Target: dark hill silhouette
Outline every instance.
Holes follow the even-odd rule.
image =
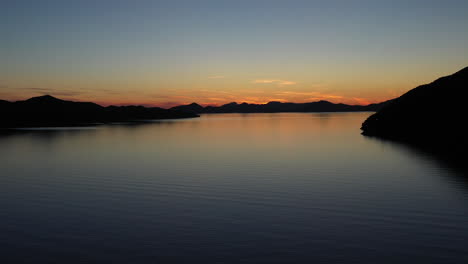
[[[265,113],[288,112],[345,112],[368,111],[376,111],[382,108],[384,105],[389,103],[388,101],[377,104],[372,104],[365,106],[356,105],[336,104],[326,101],[322,101],[306,103],[289,103],[273,102],[275,101],[264,104],[253,104],[243,103],[239,104],[235,102],[230,103],[220,106],[209,106],[203,107],[195,103],[187,105],[182,105],[171,108],[173,110],[178,110],[190,113]]]
[[[429,84],[422,85],[410,91],[396,99],[371,116],[362,124],[363,135],[374,136],[408,143],[418,146],[427,150],[452,156],[465,153],[468,146],[466,124],[468,110],[467,109],[468,81],[468,67],[452,75],[441,78]]]
[[[170,108],[173,110],[177,110],[185,112],[198,113],[202,113],[204,108],[200,105],[194,102],[188,105],[182,105]]]
[[[0,100],[0,108],[7,107],[12,103],[9,102],[4,100]]]
[[[23,101],[11,102],[0,100],[0,113],[2,113],[2,119],[0,122],[0,128],[23,127],[48,126],[63,126],[82,125],[96,123],[123,122],[157,119],[162,119],[185,118],[196,117],[199,115],[173,110],[169,110],[156,107],[148,108],[141,106],[114,106],[104,107],[94,103],[88,102],[77,102],[61,100],[49,95],[34,97]]]

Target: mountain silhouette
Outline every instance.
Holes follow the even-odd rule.
[[[468,81],[468,67],[451,75],[440,78],[431,83],[420,86],[411,90],[398,98],[393,100],[379,111],[368,118],[362,125],[362,130],[364,135],[373,136],[409,143],[418,146],[427,150],[453,156],[465,153],[468,146],[466,124],[468,110],[467,109]]]
[[[220,106],[209,106],[203,107],[195,103],[187,105],[182,105],[171,108],[173,110],[177,110],[190,113],[198,113],[196,114],[205,113],[265,113],[288,112],[346,112],[369,111],[377,111],[390,102],[388,101],[377,104],[372,104],[364,106],[356,105],[336,104],[326,101],[322,101],[306,103],[284,103],[272,101],[266,104],[254,104],[242,103],[240,104],[233,102]]]
[[[62,126],[83,125],[97,123],[122,122],[128,122],[157,119],[165,119],[182,118],[199,117],[196,114],[183,112],[175,110],[169,110],[156,107],[149,108],[141,106],[112,106],[104,107],[91,102],[78,102],[62,100],[49,95],[34,97],[23,101],[11,102],[0,100],[0,113],[3,113],[0,123],[0,128],[25,127],[50,126]]]

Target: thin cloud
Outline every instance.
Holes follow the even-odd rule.
[[[258,84],[265,84],[274,83],[278,81],[279,80],[254,80],[253,83]]]
[[[294,85],[298,83],[291,81],[282,81],[278,83],[280,84],[278,85]]]
[[[295,96],[308,97],[316,98],[331,99],[339,99],[343,98],[343,96],[332,94],[327,94],[319,92],[304,92],[286,91],[279,91],[281,92],[277,92],[276,95],[283,96],[287,96],[291,97]]]
[[[372,103],[372,102],[365,98],[353,97],[352,99],[358,103],[358,104],[363,105],[368,105]]]
[[[75,96],[83,94],[83,92],[81,91],[73,90],[57,89],[49,88],[29,87],[26,87],[22,88],[16,88],[20,90],[26,91],[43,94],[49,94],[55,96]]]
[[[258,79],[253,81],[252,82],[252,83],[257,84],[275,84],[279,86],[285,86],[298,84],[296,82],[292,81],[276,79]]]

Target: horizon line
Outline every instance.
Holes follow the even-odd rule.
[[[230,104],[234,103],[240,105],[240,104],[259,105],[266,105],[270,103],[279,103],[286,104],[284,103],[300,104],[315,103],[322,102],[326,102],[334,104],[340,104],[352,106],[365,106],[382,103],[393,99],[388,99],[377,102],[372,102],[364,104],[349,104],[340,102],[336,103],[328,100],[322,99],[315,101],[299,102],[295,102],[274,100],[262,103],[242,101],[242,102],[233,101],[222,104],[204,103],[190,102],[192,103],[180,103],[170,102],[162,103],[162,105],[172,105],[174,106],[165,107],[159,106],[155,104],[141,103],[122,103],[112,104],[99,102],[99,100],[93,101],[86,101],[73,99],[62,99],[58,97],[48,94],[40,95],[31,97],[25,99],[17,100],[8,100],[0,99],[0,101],[2,100],[10,102],[16,102],[25,101],[33,98],[46,97],[48,96],[57,99],[65,101],[79,102],[86,103],[94,103],[104,107],[113,106],[135,106],[152,107],[156,107],[164,109],[168,109],[179,106],[185,106],[195,104],[202,106],[203,108],[208,107],[219,107]]]

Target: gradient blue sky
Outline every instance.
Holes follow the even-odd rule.
[[[416,86],[454,72],[468,65],[468,1],[400,1],[277,1],[273,0],[227,1],[111,1],[99,0],[26,1],[2,1],[0,12],[0,99],[17,100],[41,94],[51,94],[61,98],[99,102],[103,104],[140,104],[166,106],[194,101],[205,104],[220,104],[232,101],[264,103],[272,100],[301,102],[325,99],[335,102],[360,103],[377,102],[395,97]]]

